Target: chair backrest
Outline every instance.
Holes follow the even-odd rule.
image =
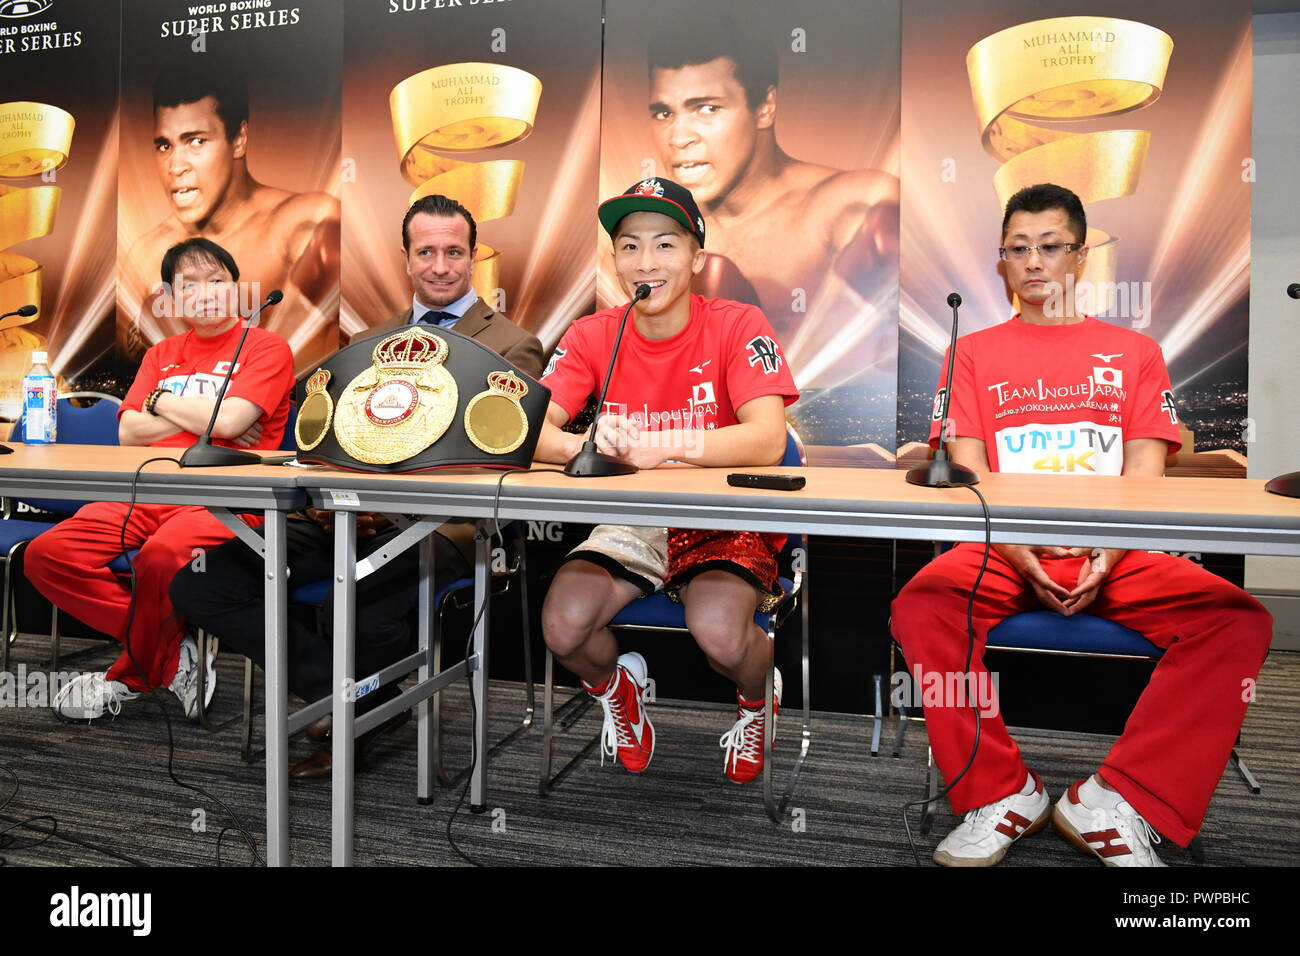
[[[806,451],[798,433],[792,424],[786,423],[786,448],[781,462],[781,466],[798,467],[807,465]],[[778,563],[782,570],[782,575],[787,574],[796,549],[806,548],[806,536],[801,534],[791,534],[787,536],[785,544],[778,558]]]
[[[296,403],[290,402],[285,427],[279,451],[296,453],[298,449],[296,442],[296,421],[298,413],[298,407]]]
[[[786,427],[787,439],[785,452],[781,462],[781,466],[805,466],[807,462],[806,452],[801,439],[793,425],[787,422]]]
[[[60,444],[118,445],[118,432],[117,413],[122,401],[115,396],[96,392],[71,392],[58,396],[57,411],[59,432],[58,436]],[[23,413],[13,427],[8,441],[19,443],[24,442],[25,406]],[[95,399],[90,405],[77,405],[76,400]]]
[[[58,439],[60,444],[118,445],[118,430],[117,413],[122,401],[114,396],[97,392],[73,392],[60,395],[58,399]],[[64,515],[74,514],[85,502],[48,499],[24,498],[19,499],[31,507]],[[24,440],[25,407],[23,414],[13,428],[8,441],[21,444]],[[96,399],[91,405],[79,405],[76,400]]]

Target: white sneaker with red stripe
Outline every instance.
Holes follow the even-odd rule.
[[[654,733],[652,724],[645,708],[644,691],[648,683],[646,662],[640,653],[631,652],[620,655],[614,675],[607,681],[603,691],[583,685],[601,704],[605,716],[601,735],[601,761],[602,767],[606,756],[616,757],[630,773],[639,773],[648,766],[654,752]]]
[[[1167,867],[1157,856],[1152,844],[1161,842],[1160,836],[1130,804],[1121,800],[1116,808],[1091,808],[1081,802],[1078,791],[1084,781],[1080,780],[1071,786],[1056,805],[1053,817],[1054,824],[1061,834],[1083,851],[1097,857],[1108,867]]]
[[[932,857],[936,864],[949,867],[991,867],[1000,862],[1012,844],[1021,837],[1039,831],[1046,825],[1051,814],[1051,803],[1042,781],[1036,773],[1029,771],[1035,783],[1035,790],[1027,795],[1017,793],[966,813],[962,823],[952,830],[936,849]]]
[[[720,746],[724,751],[724,772],[731,781],[737,783],[748,783],[758,777],[762,771],[764,756],[764,738],[766,722],[765,701],[754,703],[744,701],[737,689],[737,720],[730,730],[720,737]],[[773,684],[775,713],[771,722],[774,742],[776,732],[776,716],[779,712],[783,689],[782,677],[779,670],[775,670]]]

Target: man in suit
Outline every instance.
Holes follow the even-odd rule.
[[[471,287],[477,228],[469,211],[452,199],[436,195],[421,198],[409,208],[403,221],[403,255],[413,292],[412,307],[366,334],[371,337],[412,324],[430,324],[453,329],[488,346],[535,379],[542,373],[543,355],[539,340],[481,302]],[[263,598],[260,557],[236,541],[232,547],[220,547],[177,574],[170,595],[187,620],[220,636],[224,645],[260,662],[263,654]],[[415,607],[418,560],[416,549],[410,549],[357,583],[356,674],[373,673],[414,650],[408,619]],[[291,621],[288,660],[290,690],[306,700],[315,700],[332,692],[332,620],[326,615],[322,635],[302,621]],[[308,509],[307,519],[288,523],[288,563],[291,583],[309,583],[332,575],[333,512]],[[472,563],[472,523],[447,523],[433,535],[437,578],[447,582],[469,574]],[[380,548],[399,532],[380,515],[362,513],[356,518],[359,547],[366,555]],[[328,744],[290,769],[291,781],[329,780],[332,752]],[[382,735],[410,719],[406,711],[357,739],[358,758]],[[395,688],[367,695],[357,703],[358,714],[393,697]],[[308,728],[308,737],[323,741],[329,737],[325,720]]]

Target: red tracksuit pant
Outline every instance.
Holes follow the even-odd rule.
[[[136,575],[136,599],[130,628],[130,650],[153,687],[167,688],[176,674],[184,623],[175,618],[168,591],[178,569],[195,560],[199,552],[228,540],[234,535],[202,507],[136,503],[124,536],[128,551],[140,549],[133,562]],[[27,547],[24,572],[38,590],[56,606],[99,631],[114,636],[125,645],[128,612],[131,596],[129,580],[109,571],[108,566],[121,552],[121,530],[128,509],[125,503],[98,503],[85,505],[75,514],[33,540]],[[134,691],[145,691],[146,685],[125,651],[108,670],[107,679],[121,681]],[[252,527],[260,527],[262,516],[246,515],[240,517]]]
[[[1158,831],[1183,846],[1196,834],[1229,757],[1272,636],[1272,616],[1248,594],[1184,558],[1154,552],[1130,551],[1114,567],[1087,611],[1132,629],[1166,651],[1099,772]],[[892,629],[912,670],[947,676],[964,672],[968,643],[966,620],[968,597],[982,559],[983,545],[962,544],[932,561],[905,586],[892,605]],[[1006,797],[1023,786],[1028,771],[999,714],[981,717],[979,748],[972,766],[949,795],[957,815]],[[1013,567],[992,550],[973,609],[975,644],[971,667],[975,688],[993,687],[982,660],[989,630],[1009,615],[1043,608],[1034,593]],[[944,701],[944,705],[924,708],[933,755],[945,779],[951,781],[968,761],[976,727],[974,715],[965,701]],[[1047,575],[1068,589],[1075,588],[1084,558],[1039,558]]]

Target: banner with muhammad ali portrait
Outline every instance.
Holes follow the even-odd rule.
[[[1184,444],[1169,472],[1244,476],[1250,267],[1252,48],[1251,5],[1243,0],[1078,3],[1055,0],[1027,7],[1013,0],[989,0],[974,7],[937,0],[908,0],[903,14],[903,241],[901,250],[899,460],[925,457],[933,393],[950,333],[949,291],[963,295],[961,331],[970,332],[1007,320],[1017,309],[999,261],[999,230],[1005,201],[1021,187],[1052,181],[1080,195],[1087,215],[1087,260],[1074,293],[1078,310],[1112,324],[1139,330],[1161,345],[1170,375]]]
[[[21,382],[35,349],[48,351],[50,366],[64,388],[70,384],[100,390],[112,387],[113,297],[116,275],[114,247],[117,164],[117,89],[120,4],[114,0],[2,0],[0,10],[0,315],[33,304],[38,310],[31,316],[13,315],[0,320],[0,418],[15,419],[21,410]]]
[[[660,175],[690,188],[705,217],[708,260],[695,291],[760,305],[773,327],[803,396],[790,411],[816,464],[892,465],[896,384],[899,95],[898,4],[844,4],[821,0],[794,4],[778,0],[664,0],[649,5],[633,0],[607,0],[604,93],[601,138],[601,196],[615,195],[637,180]],[[598,304],[608,307],[623,302],[603,239]]]
[[[340,92],[342,72],[343,0],[229,0],[198,4],[184,0],[131,0],[122,11],[120,186],[118,192],[118,349],[130,368],[148,346],[187,327],[176,313],[177,301],[161,288],[160,261],[169,245],[198,234],[225,246],[240,268],[238,309],[246,315],[274,289],[283,290],[284,300],[264,313],[260,325],[288,339],[299,371],[311,367],[337,348],[339,265]]]

